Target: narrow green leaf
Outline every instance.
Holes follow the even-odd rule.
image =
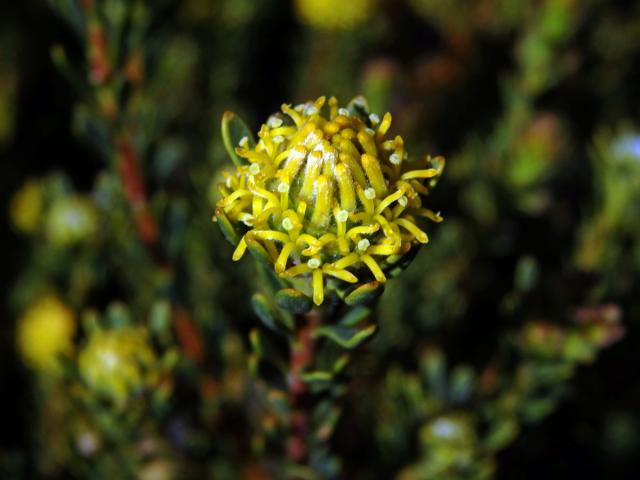
[[[310,371],[308,372],[301,372],[300,376],[304,382],[309,383],[316,383],[320,382],[324,383],[332,381],[333,375],[331,372],[321,371]]]
[[[312,300],[306,295],[298,290],[291,288],[283,289],[277,292],[275,299],[278,306],[283,309],[294,314],[304,314],[311,310],[313,306]]]
[[[215,220],[218,225],[224,236],[233,246],[237,246],[240,240],[240,238],[238,234],[230,222],[227,216],[222,208],[218,207],[215,211]]]
[[[254,148],[255,142],[252,132],[242,120],[237,115],[228,111],[223,114],[222,123],[222,137],[225,148],[232,161],[238,166],[247,165],[248,161],[237,154],[235,150],[245,136],[247,140],[247,148]]]
[[[369,307],[359,306],[354,308],[349,309],[347,313],[339,319],[338,323],[345,327],[354,327],[364,320],[368,318],[371,314],[372,311]]]
[[[253,350],[259,355],[263,354],[261,339],[259,331],[257,328],[253,328],[249,334],[249,340]]]
[[[171,306],[168,300],[157,300],[152,304],[149,315],[149,325],[151,330],[155,336],[166,341],[171,332]]]
[[[497,421],[492,427],[488,433],[484,441],[485,447],[490,451],[497,451],[503,448],[512,442],[518,434],[519,430],[517,421],[510,418],[505,418]]]
[[[274,270],[273,266],[270,262],[269,264],[258,262],[256,266],[260,279],[265,287],[269,292],[269,296],[275,296],[276,292],[284,288],[289,288],[290,284],[285,280],[279,277]]]
[[[394,256],[387,259],[390,266],[382,268],[387,276],[392,277],[396,277],[402,273],[411,263],[415,258],[420,249],[420,246],[413,246],[408,252],[402,255]]]
[[[343,354],[345,355],[340,356],[334,363],[332,367],[332,371],[334,375],[340,373],[347,366],[350,359],[350,356],[347,354]]]
[[[420,368],[424,378],[427,380],[429,387],[439,396],[444,398],[447,394],[447,362],[442,352],[438,348],[433,348],[426,352],[425,356],[422,358]]]
[[[456,403],[461,403],[467,401],[471,396],[473,392],[475,384],[474,372],[473,369],[467,366],[457,366],[451,374],[450,387],[450,395],[452,400]]]
[[[384,290],[384,285],[379,282],[376,281],[367,283],[360,286],[345,297],[345,304],[352,306],[367,306],[373,304],[382,294]]]
[[[273,388],[269,388],[267,395],[267,401],[279,418],[286,421],[287,418],[290,414],[291,410],[291,406],[289,398],[287,393],[281,389]]]
[[[370,325],[362,330],[335,325],[330,325],[318,328],[313,332],[314,337],[326,337],[342,347],[348,349],[354,349],[372,337],[377,330],[377,325]]]
[[[257,354],[255,353],[250,353],[248,357],[248,369],[251,375],[253,376],[257,376],[258,374],[258,369],[259,359]]]
[[[252,296],[251,301],[253,309],[256,314],[265,325],[270,329],[281,334],[281,328],[282,322],[277,311],[269,301],[263,294],[257,293]]]
[[[274,343],[269,339],[267,335],[256,328],[255,328],[250,331],[249,336],[250,343],[255,357],[255,368],[259,368],[261,364],[268,364],[271,366],[276,368],[281,373],[286,372],[288,367],[283,355]]]
[[[322,442],[326,442],[331,436],[334,431],[341,414],[341,410],[334,405],[330,404],[322,404],[313,412],[314,434],[317,439]]]
[[[260,263],[266,266],[271,267],[273,264],[272,260],[269,254],[265,249],[260,243],[260,242],[253,238],[249,234],[244,238],[247,244],[247,248],[254,258]]]

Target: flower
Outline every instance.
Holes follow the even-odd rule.
[[[141,327],[123,327],[109,330],[97,329],[92,332],[86,345],[80,353],[78,359],[78,365],[80,374],[90,391],[104,397],[113,402],[116,407],[124,407],[131,395],[157,383],[158,379],[158,363],[156,355],[149,345],[147,331]]]
[[[36,300],[19,319],[17,325],[17,347],[26,365],[37,371],[55,372],[58,367],[58,355],[71,353],[73,346],[73,338],[76,326],[74,313],[58,298],[53,295],[46,295]]]
[[[421,462],[402,471],[397,478],[404,480],[419,478],[460,478],[455,475],[470,473],[478,469],[485,470],[491,466],[485,464],[478,456],[479,448],[475,425],[475,419],[467,413],[461,411],[446,413],[435,418],[423,425],[419,432],[423,453]],[[469,475],[469,478],[489,478],[485,475]]]
[[[424,445],[431,450],[438,446],[442,447],[442,453],[448,453],[453,455],[458,454],[466,447],[472,447],[476,442],[476,433],[473,424],[473,418],[463,412],[452,412],[435,418],[421,428],[420,437]]]
[[[11,201],[10,208],[10,215],[12,222],[18,230],[24,233],[34,233],[38,228],[42,215],[42,191],[41,186],[36,180],[30,180],[23,185],[14,195]]]
[[[325,279],[330,278],[356,284],[361,277],[369,275],[379,282],[386,282],[385,271],[395,266],[415,245],[428,243],[428,236],[418,225],[418,217],[425,217],[436,222],[443,220],[440,215],[423,207],[422,196],[428,193],[442,173],[445,160],[441,157],[424,157],[418,161],[410,162],[401,136],[387,137],[392,119],[389,112],[382,117],[364,114],[365,99],[356,99],[348,108],[340,108],[336,99],[332,97],[325,108],[325,97],[297,106],[282,105],[282,114],[272,115],[260,130],[258,143],[253,146],[247,136],[241,139],[235,153],[247,163],[236,168],[219,186],[223,197],[217,204],[216,217],[223,226],[230,224],[244,233],[233,255],[234,261],[242,258],[248,246],[259,246],[264,249],[276,273],[285,279],[310,278],[315,305],[323,304]]]
[[[79,195],[72,195],[55,200],[47,216],[46,231],[48,237],[52,243],[62,246],[68,246],[78,243],[94,234],[97,228],[97,215],[96,210],[93,204],[89,199]]]
[[[295,5],[297,14],[300,21],[316,29],[333,30],[349,30],[354,28],[365,22],[372,14],[376,4],[376,0],[351,0],[347,1],[339,0],[296,0]]]

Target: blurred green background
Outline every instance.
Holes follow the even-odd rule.
[[[0,185],[3,305],[0,315],[0,382],[3,392],[0,413],[0,477],[5,478],[250,478],[264,478],[250,418],[254,405],[245,371],[248,331],[255,321],[249,306],[251,265],[231,263],[231,249],[212,223],[214,181],[229,162],[222,146],[218,122],[226,109],[239,113],[254,131],[284,102],[297,103],[332,94],[344,102],[365,94],[374,113],[390,111],[411,152],[445,155],[448,167],[429,204],[446,218],[428,231],[431,240],[404,275],[390,283],[378,309],[381,332],[352,369],[353,386],[333,440],[346,478],[577,478],[636,479],[640,471],[640,371],[638,351],[640,245],[640,3],[632,1],[576,0],[325,0],[164,0],[155,2],[95,1],[96,18],[81,14],[91,2],[28,0],[0,4]],[[103,417],[104,401],[97,401],[75,351],[90,348],[93,324],[142,324],[151,332],[154,354],[143,361],[163,381],[149,380],[151,415]],[[80,319],[63,374],[38,373],[15,341],[26,312],[41,297],[53,294]],[[119,188],[117,160],[129,146],[135,152],[148,199],[147,211],[127,209],[127,186]],[[105,32],[110,72],[101,71],[99,31]],[[103,441],[88,453],[81,448],[84,431]],[[154,240],[144,241],[146,212],[156,221]],[[127,461],[134,473],[113,477],[115,465]],[[110,437],[102,422],[118,425],[123,438]],[[153,439],[152,455],[139,453],[145,440]],[[15,196],[30,181],[36,194]],[[54,333],[44,331],[32,341],[45,343]],[[81,426],[63,419],[82,418]]]

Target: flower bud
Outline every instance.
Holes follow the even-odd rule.
[[[91,333],[88,342],[80,353],[78,359],[78,365],[80,373],[89,391],[97,396],[106,398],[119,408],[124,407],[129,398],[136,393],[152,387],[158,383],[159,362],[149,343],[147,331],[140,327],[123,327],[111,330],[97,329]]]
[[[94,206],[89,199],[81,196],[69,196],[56,200],[53,204],[47,216],[46,230],[49,240],[53,243],[60,246],[69,246],[80,242],[95,234],[97,227],[97,214]]]
[[[354,28],[365,22],[372,14],[376,6],[376,0],[351,0],[347,1],[335,0],[296,0],[295,4],[296,8],[296,12],[300,21],[316,29],[329,30],[349,30]]]
[[[30,180],[23,185],[14,195],[11,201],[10,208],[10,213],[11,221],[17,229],[24,233],[30,234],[35,232],[38,228],[40,224],[42,216],[42,189],[40,184],[35,180]]]
[[[36,300],[18,320],[17,329],[17,347],[25,363],[34,370],[49,372],[55,372],[58,368],[58,355],[71,353],[73,346],[73,338],[76,326],[74,313],[54,295],[47,295]]]
[[[428,236],[417,223],[421,216],[439,223],[441,216],[423,207],[423,198],[435,184],[444,167],[444,159],[425,157],[417,161],[410,161],[402,138],[387,136],[392,120],[388,112],[382,118],[362,113],[366,105],[363,98],[352,102],[349,109],[339,107],[337,100],[322,98],[296,106],[283,105],[281,114],[273,115],[260,129],[258,143],[252,143],[244,136],[233,153],[243,162],[219,186],[223,198],[217,203],[216,217],[227,238],[238,244],[232,258],[238,261],[248,249],[264,263],[269,263],[280,277],[291,280],[309,279],[315,305],[323,303],[325,281],[329,279],[350,284],[387,281],[386,272],[415,247],[428,242]]]

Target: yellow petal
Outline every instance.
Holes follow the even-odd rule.
[[[404,191],[401,189],[386,197],[380,202],[376,208],[376,213],[379,214],[384,210],[390,205],[404,196]]]
[[[359,256],[355,252],[333,263],[331,266],[336,269],[345,269],[359,261]]]
[[[359,142],[366,153],[371,155],[375,157],[379,154],[374,140],[372,136],[366,130],[362,130],[358,132],[357,137]]]
[[[430,169],[416,170],[409,171],[405,173],[401,176],[401,179],[406,180],[414,179],[419,178],[432,178],[441,173],[437,169],[431,168]]]
[[[255,237],[265,240],[273,240],[278,241],[284,243],[289,243],[289,236],[281,232],[276,231],[272,230],[254,230],[253,233]]]
[[[303,263],[295,266],[289,269],[284,271],[281,275],[283,277],[289,277],[289,278],[311,272],[311,268],[305,263]]]
[[[408,231],[413,234],[418,241],[423,244],[428,243],[428,238],[427,234],[420,229],[411,221],[406,219],[401,218],[395,220],[395,223],[404,228]]]
[[[376,261],[371,256],[367,255],[362,255],[361,259],[366,265],[370,270],[378,282],[386,282],[386,277]]]
[[[366,153],[361,156],[361,162],[369,180],[370,185],[374,188],[376,195],[381,197],[386,195],[387,191],[386,183],[378,159],[374,156]]]
[[[275,271],[278,273],[282,273],[286,268],[287,262],[290,255],[295,246],[293,242],[291,242],[284,245],[275,263]]]
[[[307,163],[303,175],[303,183],[300,192],[300,196],[306,200],[311,200],[315,182],[322,170],[323,158],[322,152],[318,151],[312,151],[307,157]]]
[[[313,288],[313,299],[315,304],[318,305],[322,304],[324,298],[323,277],[323,273],[321,269],[314,270],[312,275],[313,279],[312,278]]]
[[[355,180],[362,188],[366,188],[367,182],[364,172],[360,164],[356,158],[360,158],[360,154],[356,150],[356,156],[353,156],[352,154],[342,151],[339,156],[340,161],[344,163],[349,169],[349,171]]]
[[[311,218],[311,223],[320,228],[328,226],[332,216],[330,215],[333,197],[332,184],[328,177],[322,175],[317,178],[315,185],[315,204]]]
[[[383,136],[386,134],[390,127],[392,122],[392,118],[391,114],[387,112],[383,117],[383,118],[378,128],[378,134],[379,136]]]
[[[301,115],[288,105],[284,104],[281,107],[282,111],[286,114],[291,117],[295,124],[299,127],[303,124],[305,120],[302,115]]]
[[[327,265],[323,267],[323,272],[334,277],[342,280],[349,283],[356,283],[358,280],[356,276],[346,270],[342,269],[336,269]]]
[[[247,243],[246,245],[245,237],[243,236],[233,253],[232,258],[233,261],[237,261],[241,259],[245,252],[247,248]]]
[[[380,227],[378,224],[374,224],[367,226],[360,226],[351,228],[347,233],[347,237],[352,240],[359,235],[368,235],[374,233],[378,231]]]
[[[374,255],[379,255],[388,256],[397,254],[400,249],[400,244],[395,245],[376,245],[372,246],[367,249],[367,254]]]
[[[352,178],[348,167],[343,163],[339,163],[335,169],[335,176],[337,181],[340,194],[340,204],[343,210],[352,211],[356,208],[356,193],[354,187]]]

